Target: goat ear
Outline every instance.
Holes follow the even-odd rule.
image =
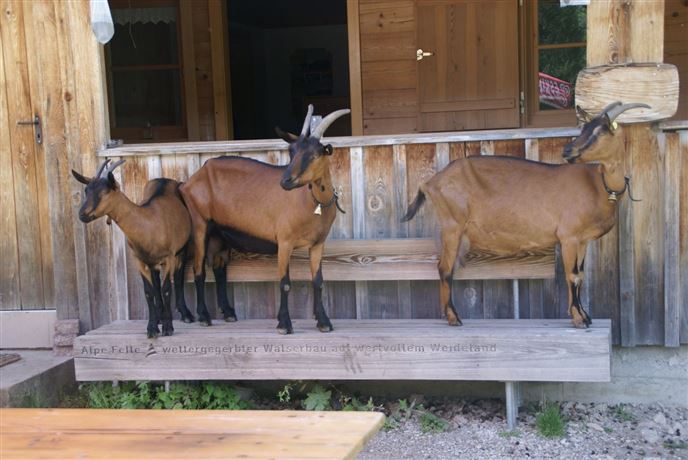
[[[578,119],[585,123],[587,123],[591,121],[594,117],[594,116],[583,109],[580,106],[576,105],[576,114]]]
[[[295,135],[291,133],[283,131],[283,130],[278,127],[275,127],[275,131],[278,137],[279,137],[288,143],[292,143],[298,139],[298,136]]]
[[[76,171],[72,169],[71,172],[74,178],[79,182],[85,185],[89,184],[91,180]]]
[[[325,155],[332,155],[333,151],[333,148],[331,144],[328,144],[324,146],[323,150]]]

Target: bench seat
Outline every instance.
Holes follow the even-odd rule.
[[[208,328],[176,322],[174,336],[146,339],[146,321],[117,321],[76,338],[74,350],[77,380],[292,380],[303,379],[351,380],[462,380],[580,382],[608,382],[610,378],[610,321],[596,319],[590,329],[574,329],[569,320],[466,320],[463,327],[449,327],[444,320],[334,320],[335,331],[326,335],[316,330],[314,320],[294,320],[294,335],[282,336],[275,333],[275,320],[246,320],[235,323],[216,323]]]

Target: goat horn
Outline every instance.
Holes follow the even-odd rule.
[[[118,167],[126,161],[125,159],[121,159],[111,165],[106,172],[111,173]]]
[[[310,127],[310,124],[314,109],[313,105],[309,103],[308,107],[307,114],[305,118],[301,133],[301,137],[306,137],[307,134]]]
[[[311,133],[311,137],[319,139],[321,138],[327,128],[335,121],[342,116],[351,113],[350,109],[341,109],[327,115],[316,127],[314,131]]]
[[[622,113],[628,110],[636,108],[646,108],[650,109],[651,107],[649,105],[642,103],[628,103],[626,104],[619,105],[607,110],[605,108],[605,112],[610,121],[612,122]]]
[[[108,158],[101,164],[96,173],[94,177],[94,179],[100,178],[103,171],[108,164],[111,160]]]

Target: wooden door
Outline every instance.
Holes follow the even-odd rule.
[[[32,103],[29,59],[31,55],[29,36],[33,27],[30,15],[31,3],[19,1],[0,1],[0,116],[0,310],[41,309],[52,303],[53,273],[47,186],[43,150],[36,140],[35,134],[38,127],[24,123],[41,114]]]
[[[517,0],[416,0],[417,40],[418,48],[434,54],[417,61],[418,71],[419,119],[419,131],[445,131],[477,129],[515,128],[519,126],[518,7]]]

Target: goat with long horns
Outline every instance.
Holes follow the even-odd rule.
[[[240,252],[277,253],[281,295],[277,329],[280,334],[291,334],[293,329],[288,309],[288,293],[290,289],[289,260],[293,250],[299,248],[308,248],[314,295],[314,313],[319,331],[327,332],[333,329],[322,303],[322,278],[321,262],[324,243],[335,217],[338,206],[336,193],[332,185],[329,163],[333,150],[331,145],[322,145],[321,139],[325,131],[335,120],[349,113],[348,109],[339,110],[327,115],[309,136],[313,106],[309,105],[300,135],[286,133],[277,128],[277,134],[289,144],[290,163],[286,166],[274,166],[247,158],[227,156],[209,160],[181,186],[180,190],[191,216],[194,251],[193,266],[196,286],[198,320],[203,325],[211,325],[211,320],[204,299],[206,236],[219,236],[227,246]],[[224,296],[218,295],[218,302],[227,320],[235,320],[234,311]],[[215,273],[219,289],[225,290],[226,276],[222,271]]]
[[[624,175],[623,163],[624,143],[623,128],[614,120],[622,113],[633,108],[650,108],[645,104],[616,102],[607,106],[595,117],[577,107],[579,116],[584,122],[580,135],[564,147],[563,157],[570,164],[552,165],[510,157],[474,157],[456,160],[419,187],[415,200],[411,203],[403,221],[411,220],[429,195],[440,222],[442,248],[439,265],[441,307],[450,325],[462,325],[451,297],[451,283],[457,253],[460,261],[471,248],[499,255],[510,255],[554,247],[559,242],[568,285],[569,314],[575,327],[588,327],[592,320],[581,304],[580,295],[587,244],[610,231],[616,220],[617,201],[628,190],[630,196],[630,178]],[[580,161],[593,164],[572,164]]]
[[[124,196],[112,172],[126,160],[119,160],[106,169],[110,160],[106,159],[91,179],[73,170],[72,175],[85,186],[84,196],[79,213],[80,220],[86,224],[104,215],[117,223],[127,237],[127,243],[132,250],[143,281],[145,295],[149,310],[147,334],[150,339],[159,335],[158,323],[162,321],[162,336],[173,335],[171,304],[171,281],[174,280],[176,304],[184,322],[193,322],[193,317],[186,305],[183,293],[183,273],[186,248],[191,235],[191,221],[187,210],[178,192],[179,183],[173,180],[162,178],[151,180],[146,184],[142,201],[137,205]]]

